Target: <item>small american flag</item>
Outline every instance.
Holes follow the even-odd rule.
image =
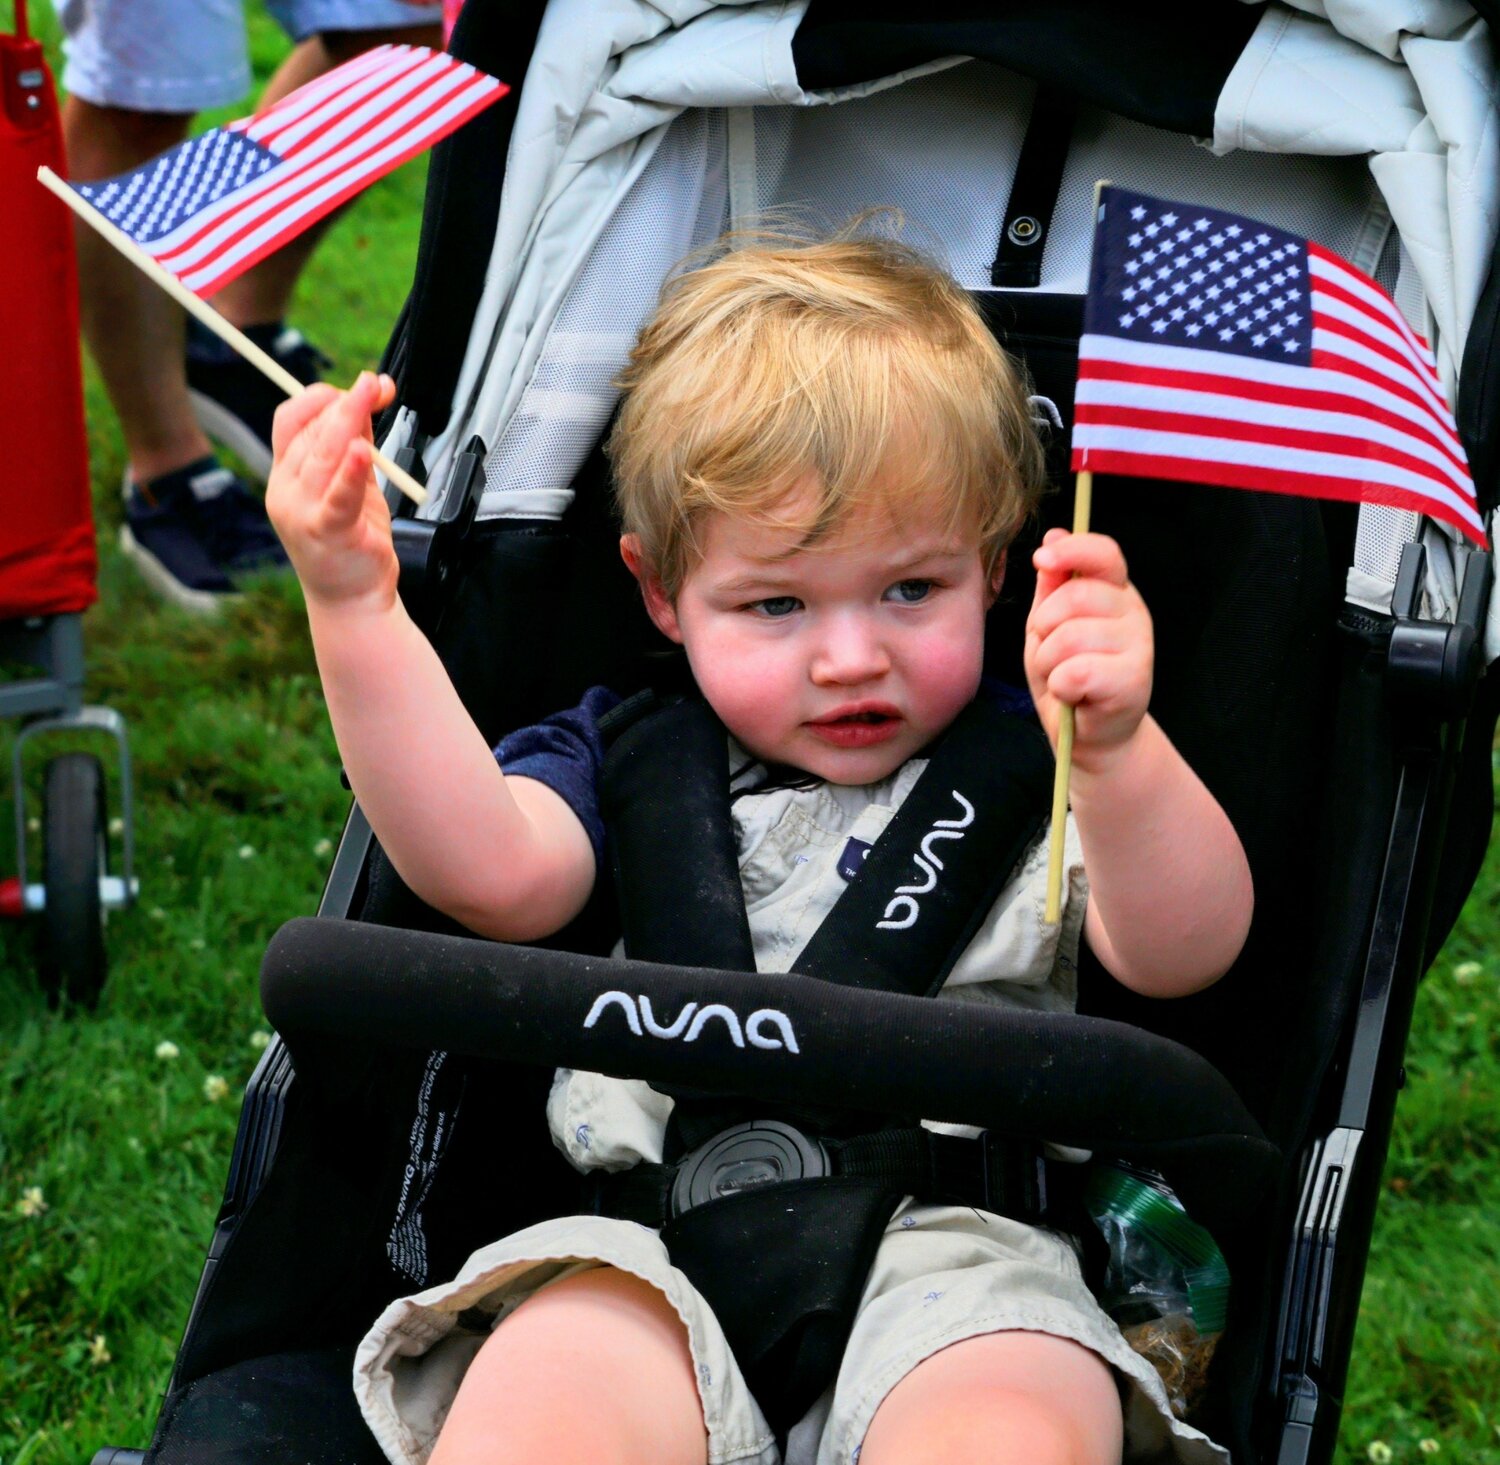
[[[1103,190],[1080,355],[1073,442],[1073,468],[1389,505],[1441,519],[1487,548],[1484,524],[1460,440],[1430,352],[1380,286],[1320,245],[1246,218],[1109,187]]]
[[[405,45],[378,47],[306,84],[265,111],[196,137],[129,173],[98,182],[70,186],[197,295],[209,295],[396,166],[418,154],[505,94],[506,85],[446,55]]]

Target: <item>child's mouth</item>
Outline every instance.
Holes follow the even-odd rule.
[[[859,748],[882,742],[894,735],[900,726],[900,716],[894,709],[881,706],[853,708],[807,724],[810,730],[822,740],[840,748]]]

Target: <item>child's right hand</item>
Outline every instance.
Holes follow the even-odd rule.
[[[310,606],[385,609],[395,602],[398,567],[391,534],[390,515],[372,470],[372,414],[392,401],[396,387],[390,378],[365,372],[346,393],[321,383],[284,402],[276,412],[273,428],[273,465],[266,491],[266,508],[293,564]]]

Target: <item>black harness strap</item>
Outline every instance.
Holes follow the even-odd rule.
[[[1003,288],[1034,288],[1040,284],[1042,256],[1061,184],[1076,115],[1076,103],[1071,96],[1039,85],[1018,161],[991,272],[991,284]]]
[[[669,1255],[710,1304],[761,1407],[782,1437],[834,1378],[883,1230],[900,1195],[914,1193],[1035,1216],[1043,1209],[1033,1151],[927,1134],[913,1123],[891,1130],[887,1116],[829,1116],[811,1116],[827,1140],[833,1172],[755,1188],[684,1209],[673,1200],[680,1165],[647,1165],[590,1180],[597,1211],[659,1227]],[[932,754],[928,766],[796,962],[793,974],[919,996],[938,991],[1046,816],[1053,760],[1041,730],[980,698],[963,711]],[[702,701],[686,701],[640,717],[613,741],[606,756],[601,789],[628,956],[753,972],[755,963],[733,838],[725,730]],[[718,1146],[734,1125],[777,1117],[711,1096],[677,1093],[665,1149],[673,1162],[702,1145]]]
[[[931,996],[940,989],[1040,829],[1048,808],[1055,761],[1044,734],[1035,723],[1005,712],[983,697],[972,701],[945,733],[922,775],[829,914],[795,961],[795,972],[862,988]]]
[[[680,965],[706,965],[728,970],[755,971],[755,960],[741,886],[730,810],[726,731],[705,701],[694,698],[665,704],[639,714],[609,745],[602,776],[601,807],[607,828],[626,951],[632,958]]]
[[[987,1133],[972,1140],[911,1125],[827,1141],[832,1175],[873,1182],[897,1194],[912,1194],[930,1202],[967,1206],[1044,1223],[1054,1217],[1071,1219],[1074,1195],[1050,1195],[1060,1174],[1080,1170],[1078,1166],[1047,1167],[1038,1146],[1022,1145]],[[592,1172],[587,1183],[601,1211],[659,1229],[675,1215],[674,1194],[679,1166],[642,1162],[623,1172]]]
[[[795,973],[867,989],[931,995],[939,990],[1047,817],[1054,764],[1042,729],[979,696],[959,715],[930,755],[928,766],[794,965]],[[602,806],[609,833],[627,955],[636,959],[754,971],[755,961],[739,876],[730,809],[725,730],[704,701],[690,698],[639,716],[610,744],[603,773]]]

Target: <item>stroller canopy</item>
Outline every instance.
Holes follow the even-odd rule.
[[[1095,179],[1241,211],[1316,239],[1382,280],[1434,349],[1472,459],[1482,508],[1493,502],[1497,373],[1487,350],[1500,300],[1492,278],[1500,156],[1492,112],[1496,70],[1486,22],[1461,0],[1195,6],[1172,0],[1121,9],[1070,0],[1032,15],[978,15],[965,6],[928,20],[834,3],[653,5],[640,0],[559,0],[547,7],[509,141],[502,207],[477,298],[463,314],[468,346],[421,394],[426,462],[436,484],[473,432],[490,446],[480,517],[555,518],[566,508],[574,475],[615,406],[614,378],[671,265],[724,228],[809,204],[829,223],[871,205],[896,205],[967,287],[985,290],[1022,143],[1045,94],[1066,93],[1078,103],[1035,293],[1078,294],[1085,288]],[[1424,533],[1428,542],[1427,611],[1451,619],[1458,580],[1445,535],[1404,510],[1365,508],[1348,589],[1355,603],[1388,611],[1401,547]],[[1500,653],[1500,622],[1490,621],[1488,656]]]

